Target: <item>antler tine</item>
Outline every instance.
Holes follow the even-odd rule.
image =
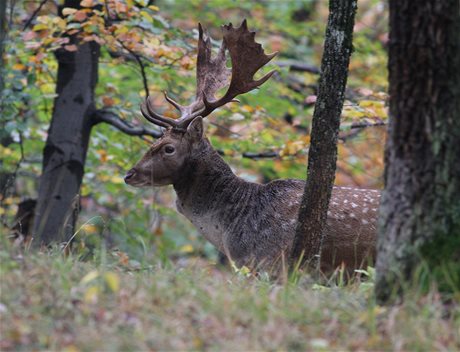
[[[183,113],[185,109],[185,107],[181,105],[171,98],[168,95],[166,91],[163,92],[165,98],[167,101],[169,103],[175,107],[179,112]]]
[[[151,116],[148,110],[146,105],[146,101],[145,101],[141,103],[140,107],[142,115],[150,122],[156,125],[166,128],[170,128],[172,126],[170,125],[155,118],[156,117]]]
[[[144,117],[151,122],[160,126],[168,128],[176,128],[180,127],[179,122],[181,121],[166,117],[160,114],[155,111],[151,102],[151,98],[149,95],[141,105],[141,111]]]
[[[194,117],[199,116],[206,117],[217,108],[235,100],[234,98],[238,95],[246,93],[258,87],[267,81],[273,75],[275,71],[271,71],[258,80],[253,79],[255,73],[277,55],[277,52],[268,55],[264,53],[261,45],[255,41],[255,33],[248,30],[246,18],[239,27],[234,28],[232,24],[221,26],[224,34],[222,47],[228,50],[230,54],[232,64],[231,75],[231,79],[228,90],[222,98],[215,100],[211,100],[213,98],[205,88],[201,90],[202,97],[204,108],[191,114]]]
[[[267,81],[275,71],[270,72],[258,80],[253,78],[257,71],[269,62],[277,53],[266,55],[260,44],[255,41],[255,32],[249,32],[246,18],[239,27],[234,28],[232,24],[222,26],[223,36],[222,44],[216,57],[212,58],[212,47],[211,40],[202,26],[198,26],[199,33],[197,63],[197,89],[195,101],[186,106],[181,105],[168,96],[164,91],[165,100],[175,107],[180,113],[180,117],[174,120],[156,113],[149,98],[141,105],[142,114],[151,122],[160,126],[178,129],[185,129],[192,120],[198,116],[206,117],[216,109],[230,102],[240,102],[234,97],[248,92],[258,87]],[[214,96],[217,91],[225,86],[229,86],[223,97],[216,100]],[[226,53],[227,49],[231,55],[232,69],[226,67]]]

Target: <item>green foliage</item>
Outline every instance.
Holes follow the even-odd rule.
[[[460,299],[460,226],[457,225],[457,231],[445,236],[437,236],[435,241],[431,241],[423,245],[420,251],[422,262],[418,271],[419,281],[421,281],[424,291],[428,291],[432,285],[435,285],[441,292],[458,300]]]

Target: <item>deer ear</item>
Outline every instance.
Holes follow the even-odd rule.
[[[192,139],[195,140],[199,140],[203,138],[203,119],[200,115],[191,122],[187,128],[187,132]]]

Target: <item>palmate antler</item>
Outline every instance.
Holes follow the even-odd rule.
[[[232,24],[222,26],[223,42],[216,57],[212,58],[212,48],[210,40],[199,23],[199,35],[197,61],[197,90],[195,100],[190,105],[184,106],[179,104],[168,96],[165,91],[165,99],[180,112],[180,117],[176,119],[166,117],[154,111],[150,96],[141,105],[141,111],[144,117],[151,122],[162,127],[180,129],[186,129],[189,123],[197,116],[206,117],[216,109],[234,100],[236,96],[246,93],[258,87],[270,78],[275,71],[270,72],[256,82],[253,78],[256,72],[273,58],[277,53],[266,55],[261,45],[255,42],[255,32],[248,31],[246,19],[240,27],[234,28]],[[228,90],[221,99],[215,99],[216,91],[228,85]],[[226,68],[226,53],[227,49],[231,55],[232,69]]]

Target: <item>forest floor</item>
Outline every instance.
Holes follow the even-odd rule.
[[[460,304],[451,304],[447,309],[437,293],[422,295],[406,295],[404,303],[390,307],[383,307],[375,304],[372,281],[327,287],[313,284],[305,275],[295,282],[279,284],[241,272],[233,273],[224,268],[218,268],[201,259],[190,259],[167,265],[149,264],[133,265],[123,253],[102,252],[92,261],[81,261],[71,255],[64,256],[59,251],[44,253],[18,253],[11,249],[1,249],[0,350],[118,351],[175,350],[308,350],[319,351],[342,350],[379,350],[456,351],[460,349]]]

